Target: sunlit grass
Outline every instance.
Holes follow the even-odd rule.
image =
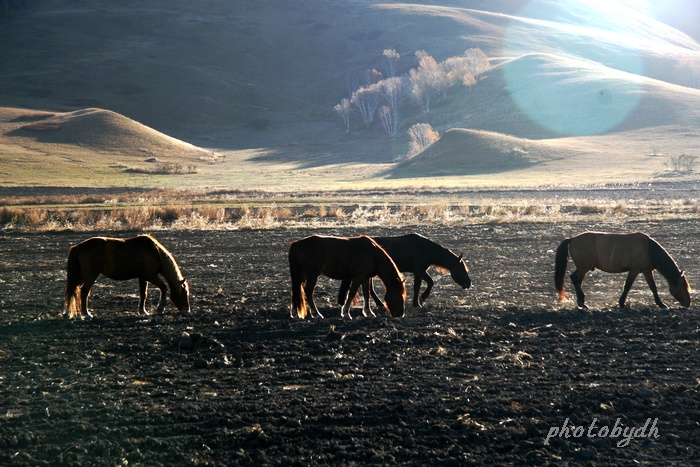
[[[474,197],[465,201],[464,194],[447,191],[433,193],[404,191],[378,197],[362,192],[321,192],[305,197],[279,193],[223,191],[213,192],[168,190],[154,190],[145,192],[71,195],[21,196],[0,198],[0,225],[2,229],[34,232],[64,230],[82,231],[101,230],[121,231],[128,230],[229,230],[308,227],[317,228],[333,228],[351,225],[362,228],[374,227],[453,226],[481,224],[563,222],[615,223],[624,220],[661,220],[700,217],[700,203],[697,199],[619,200],[576,198],[563,198],[547,204],[538,199],[511,197],[498,198]]]

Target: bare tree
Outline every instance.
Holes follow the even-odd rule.
[[[334,107],[334,109],[341,117],[344,123],[345,127],[345,132],[349,134],[350,128],[350,114],[351,106],[350,99],[344,97],[341,102]]]
[[[471,87],[477,83],[476,79],[471,73],[467,73],[463,76],[462,83],[463,85],[469,88],[470,92],[471,91]]]
[[[485,53],[479,48],[472,48],[465,51],[465,56],[468,62],[468,68],[470,72],[473,76],[477,76],[483,72],[490,67],[490,63]]]
[[[345,77],[345,83],[347,91],[349,97],[360,87],[361,74],[356,72],[350,72]]]
[[[367,126],[374,121],[374,117],[379,103],[379,97],[375,86],[369,87],[362,87],[353,93],[349,102],[356,107],[359,111],[364,124]]]
[[[387,65],[387,74],[388,78],[392,78],[396,76],[396,64],[400,59],[400,54],[396,50],[392,49],[386,49],[383,51],[383,55],[386,59]]]
[[[365,78],[366,82],[366,86],[370,86],[375,84],[382,80],[384,78],[383,77],[382,73],[377,70],[373,68],[374,69],[368,70],[366,71]]]
[[[423,50],[415,52],[416,57],[419,62],[419,67],[409,70],[409,80],[411,84],[410,92],[412,97],[419,105],[424,113],[430,112],[430,105],[433,94],[437,91],[444,91],[448,85],[447,78],[444,72],[432,56]]]
[[[396,134],[398,130],[398,115],[399,105],[403,90],[404,84],[404,80],[398,76],[380,81],[377,85],[379,92],[387,104],[380,109],[380,118],[385,129],[389,135],[393,138]]]
[[[464,56],[456,57],[451,57],[440,63],[439,65],[445,76],[445,80],[448,86],[453,86],[458,84],[462,84],[469,88],[477,82],[475,77],[488,68],[489,64],[488,59],[484,53],[479,49],[470,49],[466,51]]]
[[[428,123],[419,123],[409,127],[408,134],[410,138],[409,147],[407,158],[413,157],[424,150],[439,139],[439,133],[433,129]]]
[[[398,114],[391,108],[387,104],[379,108],[379,116],[382,126],[389,136],[393,138],[396,134],[398,130]]]
[[[672,157],[666,162],[667,169],[671,170],[675,172],[693,172],[697,164],[697,156],[683,154],[676,157]]]

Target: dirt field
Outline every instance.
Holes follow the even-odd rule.
[[[458,465],[493,463],[681,463],[700,458],[700,318],[696,308],[678,308],[661,276],[656,280],[670,311],[659,311],[641,277],[630,294],[631,310],[615,309],[625,276],[593,273],[584,284],[591,312],[580,312],[556,299],[552,285],[554,250],[561,239],[587,229],[642,230],[654,236],[687,272],[691,285],[700,285],[700,246],[696,221],[604,225],[504,224],[456,228],[333,230],[324,233],[393,235],[415,230],[465,255],[471,264],[473,288],[465,290],[433,271],[437,284],[425,310],[409,309],[405,318],[361,318],[341,320],[333,303],[338,283],[320,280],[316,299],[327,319],[303,321],[289,319],[288,242],[313,232],[302,230],[155,232],[155,236],[173,253],[192,285],[192,316],[178,315],[171,303],[163,316],[136,316],[137,282],[98,281],[90,301],[95,318],[86,322],[60,319],[67,247],[91,235],[72,233],[32,235],[4,232],[0,245],[0,465],[117,465],[266,464],[281,465],[338,464],[425,464]],[[611,437],[617,426],[636,438]],[[155,308],[156,292],[151,292],[150,308]]]

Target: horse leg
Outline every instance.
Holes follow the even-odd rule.
[[[337,305],[341,306],[346,302],[348,290],[351,283],[351,281],[349,280],[342,280],[341,283],[337,300]]]
[[[81,299],[81,316],[83,319],[88,318],[92,318],[93,316],[88,310],[88,299],[90,292],[91,288],[94,284],[97,278],[97,274],[96,276],[91,276],[86,278],[84,283],[80,291]]]
[[[162,315],[167,301],[168,287],[165,282],[161,280],[159,276],[156,275],[148,280],[150,282],[158,287],[160,291],[159,301],[157,305],[157,312]],[[145,304],[146,297],[144,295],[143,299]],[[144,307],[144,313],[148,314]]]
[[[580,309],[587,310],[588,308],[585,304],[585,296],[583,291],[581,285],[585,276],[586,272],[582,272],[578,268],[569,276],[574,286],[576,292],[577,298],[577,304]]]
[[[428,275],[426,270],[419,275],[415,275],[414,296],[414,306],[421,307],[428,297],[432,289],[434,282],[432,278]],[[420,302],[418,302],[416,298],[420,289],[421,279],[425,280],[427,285],[426,289],[420,297]]]
[[[374,291],[373,289],[372,278],[368,278],[362,283],[363,295],[363,316],[368,317],[371,313],[371,316],[376,317],[376,315],[373,311],[369,300],[370,296],[370,291]]]
[[[373,281],[374,280],[370,279],[369,284],[369,289],[371,296],[378,308],[386,310],[386,309],[385,305],[383,301],[377,294],[373,286]]]
[[[645,278],[649,287],[653,294],[656,303],[659,308],[664,309],[668,309],[668,306],[660,299],[654,278],[653,271],[654,270],[644,273]]]
[[[349,319],[353,319],[349,312],[352,302],[352,298],[354,297],[363,281],[364,280],[353,279],[349,290],[349,294],[347,299],[345,303],[341,309],[341,318],[345,317],[346,314]]]
[[[317,318],[315,317],[323,318],[323,316],[318,310],[314,300],[313,293],[315,286],[317,282],[317,276],[309,276],[305,285],[304,286],[304,290],[306,297],[309,310],[312,318]]]
[[[624,287],[623,292],[619,300],[619,308],[626,308],[626,299],[629,292],[638,274],[639,273],[630,271],[627,276]]]
[[[149,314],[145,307],[147,297],[148,287],[148,283],[145,279],[139,278],[139,303],[137,312],[140,314],[144,314],[148,315]]]

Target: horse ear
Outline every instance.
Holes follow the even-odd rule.
[[[458,256],[458,260],[461,261],[463,258],[463,253]]]

